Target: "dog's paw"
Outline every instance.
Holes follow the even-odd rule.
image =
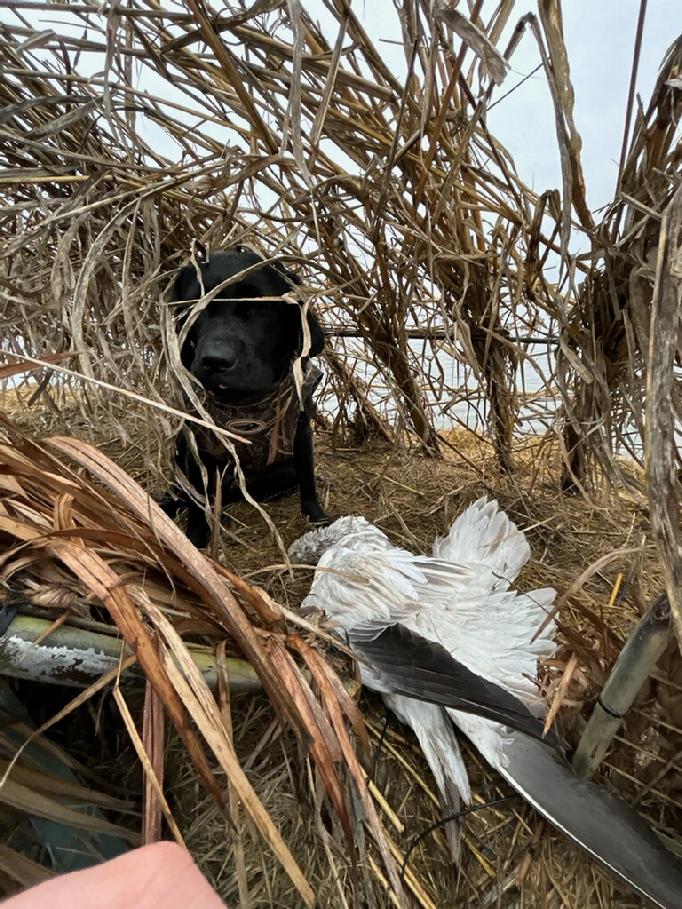
[[[311,501],[302,503],[301,510],[302,514],[307,518],[310,523],[316,526],[327,526],[334,521],[323,509],[317,501]]]
[[[188,514],[187,526],[185,533],[190,542],[198,549],[203,549],[208,545],[210,537],[210,530],[203,511],[190,507]]]
[[[156,503],[167,516],[173,519],[186,507],[186,502],[171,492],[167,492],[160,498],[155,499]]]

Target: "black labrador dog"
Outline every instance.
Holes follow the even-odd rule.
[[[257,253],[241,248],[212,253],[207,261],[199,263],[204,294],[249,268],[247,275],[221,290],[195,320],[181,346],[182,365],[201,383],[206,393],[204,405],[217,425],[246,441],[233,441],[245,479],[246,490],[256,501],[267,501],[299,488],[302,514],[317,525],[330,522],[317,497],[311,420],[313,391],[322,375],[308,359],[323,352],[324,336],[316,316],[308,309],[309,350],[296,383],[292,366],[302,353],[304,343],[301,304],[279,299],[299,283],[297,276],[278,265],[266,264]],[[176,440],[175,463],[194,490],[205,492],[209,502],[215,497],[217,474],[221,475],[222,503],[240,499],[233,456],[214,432],[192,425],[207,483],[205,489],[201,470],[183,429]],[[187,537],[199,547],[207,544],[210,531],[204,508],[176,484],[160,504],[171,517],[186,505],[188,509]],[[172,301],[193,303],[203,295],[194,263],[180,270],[173,288]]]

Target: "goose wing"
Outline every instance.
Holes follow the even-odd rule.
[[[309,593],[302,605],[319,607],[345,631],[368,622],[383,622],[386,626],[398,622],[430,641],[439,644],[458,661],[482,678],[507,688],[539,712],[543,709],[534,682],[537,672],[537,659],[554,653],[554,623],[550,621],[536,640],[536,633],[545,620],[556,594],[550,588],[521,595],[512,590],[493,590],[492,574],[488,566],[476,563],[461,565],[428,556],[418,556],[396,547],[364,551],[351,548],[343,541],[321,555]]]
[[[525,536],[500,508],[497,501],[483,497],[468,507],[453,523],[447,535],[434,541],[432,553],[434,557],[463,565],[474,564],[485,565],[492,573],[496,589],[506,589],[516,578],[530,556],[530,548]]]
[[[534,714],[515,696],[503,688],[476,674],[446,651],[440,644],[429,641],[399,623],[387,625],[381,622],[371,622],[347,629],[347,637],[354,652],[371,668],[371,672],[380,680],[382,690],[436,704],[466,713],[471,713],[542,739],[542,724]]]

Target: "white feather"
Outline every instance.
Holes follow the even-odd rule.
[[[530,556],[530,548],[524,535],[499,507],[496,500],[489,501],[482,497],[466,509],[453,523],[448,534],[443,538],[437,538],[434,543],[432,553],[434,557],[463,565],[480,564],[485,565],[492,571],[498,582],[507,582],[507,586],[514,581]]]
[[[451,725],[447,720],[442,707],[395,694],[385,694],[383,698],[386,704],[399,720],[413,729],[432,772],[440,792],[445,793],[448,783],[453,784],[463,800],[468,804],[471,798],[469,783],[457,740]]]
[[[531,553],[524,536],[495,503],[480,499],[457,518],[444,538],[435,541],[431,557],[415,555],[391,545],[385,534],[360,517],[344,517],[330,527],[304,535],[291,549],[292,560],[320,562],[304,605],[319,605],[361,649],[397,622],[440,646],[472,671],[506,689],[540,716],[545,708],[534,683],[538,658],[554,653],[554,623],[545,621],[556,594],[549,588],[521,594],[510,588]],[[490,765],[501,773],[539,812],[660,909],[679,909],[682,890],[682,867],[634,812],[593,784],[573,777],[570,766],[542,742],[479,716],[397,695],[388,681],[399,687],[400,677],[391,655],[382,672],[379,658],[375,667],[360,663],[362,682],[380,693],[395,715],[414,730],[446,806],[456,809],[458,798],[470,802],[469,782],[454,728],[464,733]],[[459,853],[456,829],[448,825],[455,859]]]
[[[472,798],[466,770],[454,729],[442,707],[399,695],[383,693],[383,700],[398,719],[413,730],[433,776],[442,800],[442,807],[445,814],[451,816],[459,810],[460,799],[469,805]],[[446,830],[454,859],[458,861],[460,852],[459,830],[457,824],[447,824]]]
[[[555,597],[555,590],[543,589],[520,595],[509,587],[529,557],[530,549],[525,538],[494,501],[480,499],[455,520],[448,534],[434,543],[432,556],[416,555],[392,545],[385,534],[358,515],[341,518],[329,527],[307,533],[292,545],[288,554],[292,561],[319,561],[310,590],[301,606],[321,608],[345,632],[371,621],[388,625],[399,622],[428,640],[439,643],[470,670],[507,689],[539,715],[544,707],[534,683],[538,658],[550,656],[554,650],[554,625],[552,621],[538,634]],[[447,710],[392,694],[378,674],[363,665],[360,673],[365,685],[382,693],[389,707],[415,731],[442,795],[454,786],[467,803],[470,799],[467,773],[447,715],[465,733],[494,767],[504,767],[505,728],[496,723],[454,710]]]

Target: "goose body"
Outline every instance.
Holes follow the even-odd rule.
[[[389,709],[415,733],[449,814],[472,799],[466,770],[455,731],[463,732],[486,761],[546,818],[660,909],[679,909],[682,905],[682,866],[633,810],[594,784],[576,778],[554,742],[543,740],[541,723],[546,707],[536,682],[538,660],[553,654],[555,623],[548,618],[556,593],[547,587],[522,594],[511,587],[530,555],[529,542],[494,500],[479,499],[455,520],[446,536],[435,541],[430,556],[416,555],[393,545],[385,534],[361,516],[346,516],[293,542],[288,554],[292,562],[318,565],[302,607],[322,609],[358,657],[362,683],[381,694]],[[455,830],[449,829],[454,852],[459,848]]]

